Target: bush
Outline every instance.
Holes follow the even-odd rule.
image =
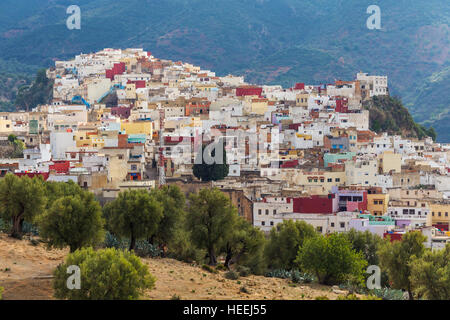
[[[247,294],[250,294],[249,290],[244,286],[240,288],[240,292]]]
[[[151,244],[146,240],[138,240],[136,242],[135,253],[142,257],[152,257],[150,258],[160,257],[163,251],[156,246]],[[130,245],[130,240],[126,238],[119,239],[115,236],[109,232],[107,232],[105,237],[104,244],[105,248],[112,248],[124,250],[128,249]]]
[[[314,299],[316,300],[331,300],[326,296],[319,296]]]
[[[153,289],[156,279],[149,273],[148,268],[138,257],[131,252],[119,250],[112,248],[95,251],[91,248],[87,248],[78,250],[68,255],[65,262],[57,267],[54,273],[55,278],[53,284],[55,291],[55,297],[60,299],[79,300],[136,300],[143,294],[146,289]],[[68,276],[67,271],[69,266],[78,266],[80,270],[81,289],[69,290],[67,286]]]
[[[362,300],[354,294],[349,294],[345,296],[339,296],[338,295],[337,300]]]
[[[171,300],[181,300],[181,297],[178,295],[174,294],[171,298]]]
[[[3,298],[2,296],[4,289],[3,287],[0,287],[0,300],[4,299]]]
[[[236,272],[238,272],[240,277],[246,277],[250,275],[251,273],[251,272],[250,268],[243,266],[239,266],[236,268]]]
[[[0,232],[7,233],[10,231],[12,226],[11,221],[6,221],[1,218],[0,219]]]
[[[383,300],[404,300],[404,295],[402,290],[397,290],[389,288],[384,288],[380,289],[372,289],[371,294],[382,299]]]
[[[202,264],[202,269],[210,273],[216,274],[219,272],[213,268],[212,267],[205,264],[203,266]]]
[[[226,271],[228,270],[223,264],[219,264],[216,266],[216,270],[221,271]]]
[[[276,269],[278,270],[273,270],[266,274],[266,277],[272,277],[284,279],[290,279],[292,282],[297,283],[311,283],[315,278],[311,275],[307,273],[302,273],[298,270],[292,270],[292,271],[281,269]]]
[[[237,272],[233,271],[227,271],[229,272],[225,273],[225,278],[231,280],[238,280],[239,278],[239,274]]]

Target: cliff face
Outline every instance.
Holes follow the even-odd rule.
[[[396,97],[384,96],[374,96],[372,99],[364,103],[364,108],[370,111],[369,121],[371,130],[378,133],[383,132],[387,132],[390,134],[396,134],[401,135],[404,137],[421,139],[428,136],[436,140],[436,133],[432,127],[427,128],[415,122],[408,110],[402,103],[400,99]]]

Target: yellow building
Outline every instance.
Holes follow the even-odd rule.
[[[391,151],[386,151],[379,155],[379,166],[381,169],[383,174],[389,173],[389,172],[393,171],[397,173],[401,173],[401,166],[402,158],[401,154],[397,154]]]
[[[12,122],[11,120],[1,119],[0,120],[0,132],[3,133],[8,133],[13,131],[13,127]]]
[[[264,115],[264,113],[268,111],[268,99],[260,98],[253,98],[251,101],[251,113],[255,114]]]
[[[308,106],[309,93],[305,92],[306,93],[301,93],[296,95],[296,106],[300,107],[307,108]]]
[[[431,224],[434,225],[438,224],[441,225],[449,225],[450,227],[450,203],[432,203],[430,204],[431,214]]]
[[[372,214],[376,216],[381,216],[386,214],[388,210],[389,196],[389,194],[367,194],[367,201],[368,199],[367,209]]]
[[[128,83],[126,86],[125,90],[126,94],[126,99],[136,99],[136,85],[133,83]]]
[[[153,123],[150,121],[137,121],[135,122],[121,122],[121,131],[125,131],[124,132],[129,135],[132,134],[144,134],[152,136],[153,134]]]

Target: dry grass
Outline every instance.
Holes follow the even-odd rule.
[[[313,300],[319,296],[327,296],[331,299],[335,299],[338,295],[332,292],[330,287],[315,284],[301,285],[294,285],[287,280],[257,276],[242,277],[238,280],[229,280],[224,277],[224,271],[217,274],[209,273],[200,267],[191,265],[173,259],[144,259],[151,273],[157,278],[156,287],[145,294],[144,299],[170,300],[175,294],[182,299],[219,300],[249,299],[254,300]],[[53,299],[53,292],[51,280],[45,277],[50,276],[57,265],[62,262],[69,250],[48,250],[41,244],[33,246],[29,240],[16,240],[0,233],[0,284],[5,290],[3,296],[4,300],[44,300]]]

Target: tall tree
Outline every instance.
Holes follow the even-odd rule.
[[[165,248],[171,243],[173,242],[177,230],[182,227],[181,223],[186,212],[185,211],[186,200],[184,195],[178,186],[172,186],[168,185],[161,188],[152,190],[151,194],[155,199],[161,203],[163,211],[163,216],[159,224],[156,233],[153,235],[151,243],[156,242],[165,253]]]
[[[296,266],[294,262],[298,253],[299,248],[302,246],[305,240],[317,236],[317,233],[313,226],[303,221],[298,221],[286,220],[274,227],[271,231],[269,240],[267,244],[265,253],[269,269],[292,269]]]
[[[145,190],[128,190],[120,193],[117,199],[105,205],[104,212],[107,222],[108,229],[115,234],[119,236],[129,237],[131,241],[130,244],[130,250],[134,250],[136,245],[136,240],[152,237],[157,231],[159,223],[163,217],[163,208],[159,202]]]
[[[350,231],[344,234],[350,242],[355,250],[362,253],[364,257],[367,261],[369,265],[379,265],[379,258],[377,252],[383,242],[382,238],[376,234],[372,233],[368,231],[363,232],[352,229]]]
[[[259,274],[263,273],[265,264],[264,257],[265,236],[262,231],[253,226],[246,220],[239,216],[233,216],[236,221],[232,223],[235,225],[227,236],[225,241],[223,250],[226,254],[225,265],[228,269],[232,263],[249,267],[252,273]]]
[[[12,220],[12,225],[11,236],[17,238],[22,238],[22,229],[24,221],[32,223],[37,215],[42,213],[44,211],[46,200],[43,180],[39,178],[30,179],[29,177],[24,177],[20,178],[12,174],[7,174],[4,178],[0,180],[0,217],[6,220]]]
[[[413,257],[420,258],[425,251],[424,242],[426,241],[426,237],[419,232],[408,232],[403,236],[401,241],[385,242],[380,248],[378,252],[381,269],[386,271],[393,288],[407,290],[410,300],[414,300],[413,286],[410,278],[411,276],[411,262]]]
[[[187,220],[188,224],[188,228],[191,232],[192,239],[199,248],[203,248],[207,250],[210,265],[217,265],[217,256],[220,251],[222,245],[234,226],[237,214],[237,210],[232,204],[229,198],[217,188],[212,189],[203,189],[197,194],[191,194]]]
[[[94,196],[91,192],[80,190],[79,194],[71,196],[65,196],[55,201],[45,213],[38,218],[38,223],[41,237],[46,240],[49,247],[62,248],[69,246],[71,253],[83,247],[94,246],[102,241],[105,235],[104,228],[105,221],[102,216],[102,210],[100,204],[95,200]]]
[[[229,172],[229,166],[227,163],[227,159],[225,147],[223,143],[214,143],[210,145],[203,145],[196,158],[195,163],[193,167],[193,174],[199,179],[206,182],[211,181],[216,181],[221,180],[228,176]],[[222,158],[218,154],[216,158],[216,149],[222,147]]]
[[[411,273],[410,280],[415,293],[420,297],[431,300],[450,300],[450,244],[447,244],[444,249],[435,251],[427,250],[426,251],[421,258],[415,257],[410,261]]]
[[[299,267],[308,272],[314,273],[317,277],[320,283],[329,285],[334,284],[339,284],[351,279],[358,279],[359,283],[362,283],[364,279],[364,269],[367,265],[367,261],[363,257],[362,253],[358,253],[352,248],[351,244],[343,234],[334,233],[326,237],[321,235],[316,237],[305,240],[304,245],[299,249],[297,258],[295,262]]]

